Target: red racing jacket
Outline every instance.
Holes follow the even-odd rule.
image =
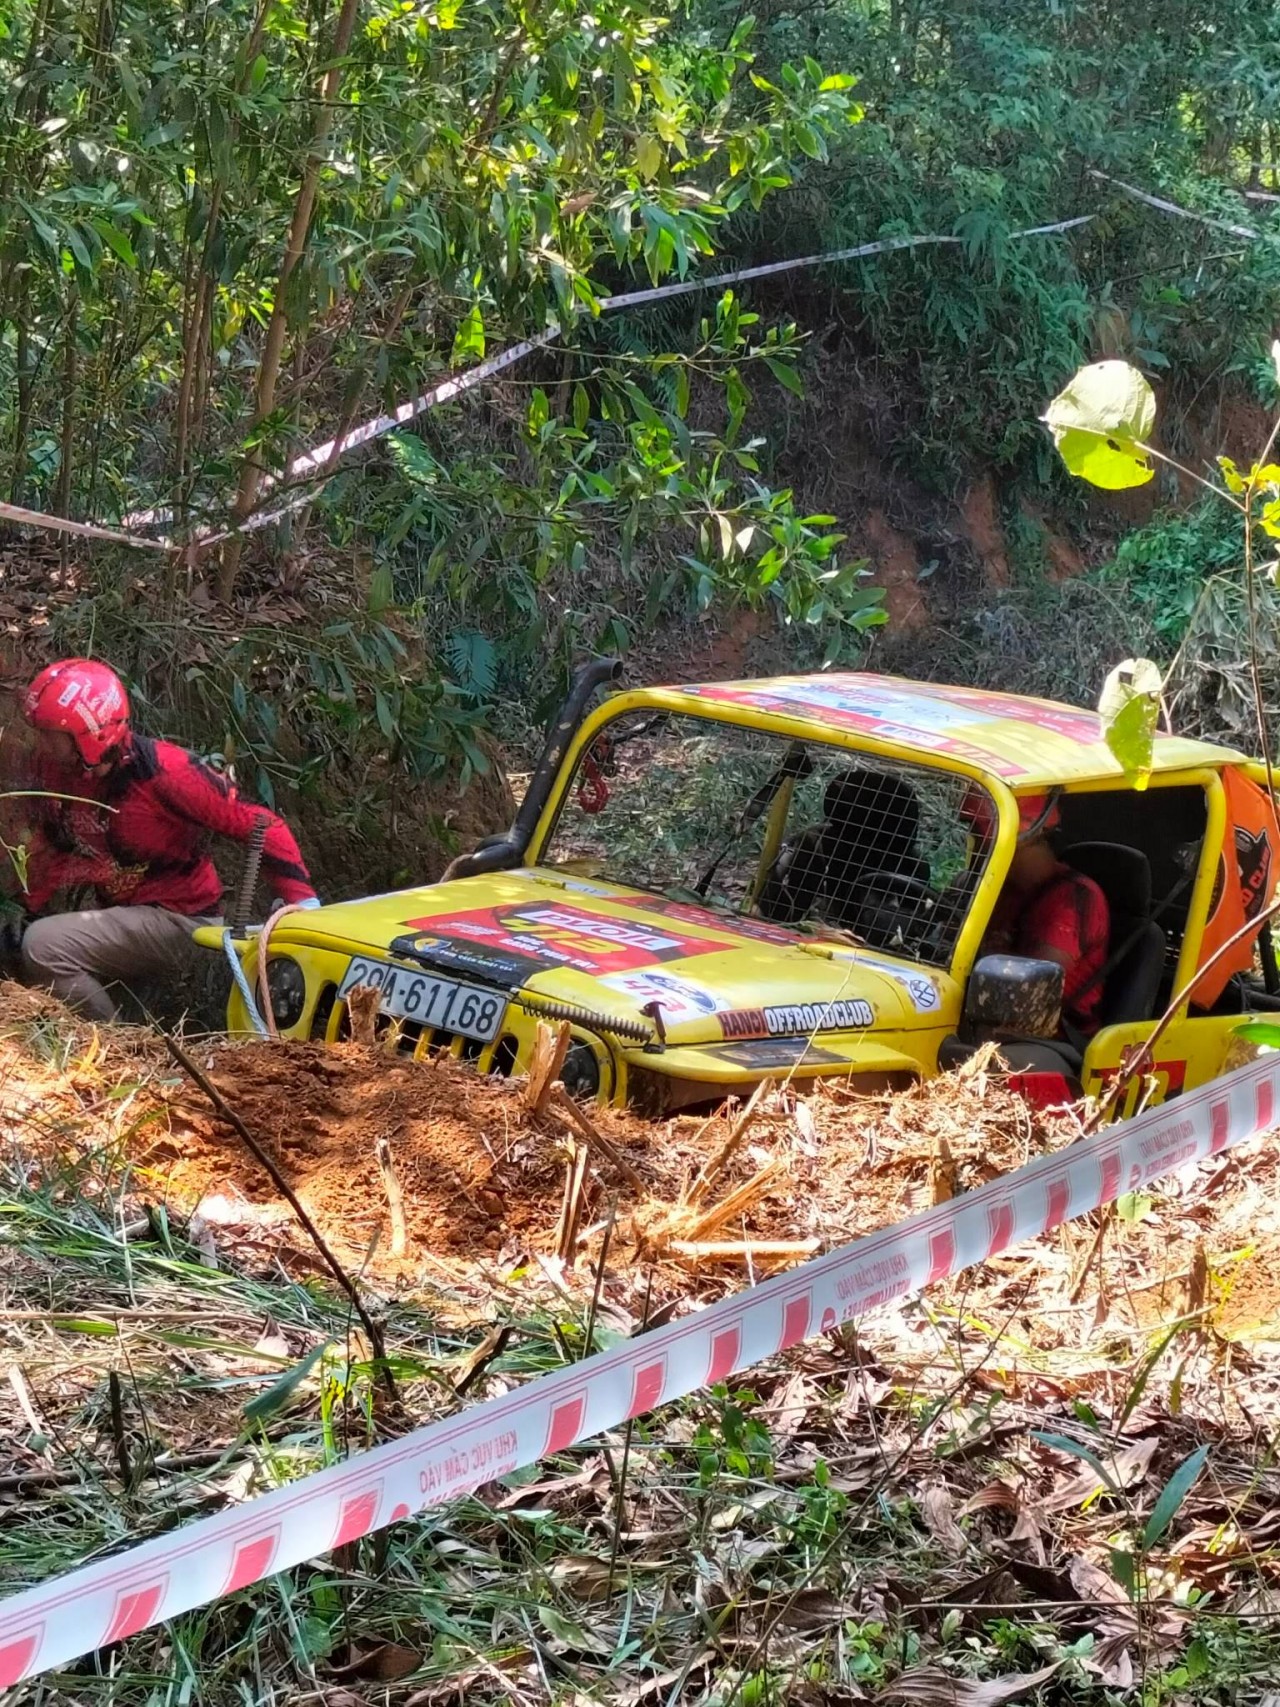
[[[273,890],[286,904],[306,899],[315,893],[293,833],[275,813],[241,800],[231,784],[194,754],[177,745],[134,734],[122,758],[106,776],[45,770],[34,786],[80,799],[35,799],[37,825],[28,849],[26,906],[34,915],[43,911],[60,891],[91,886],[99,906],[154,905],[188,916],[212,916],[222,912],[223,885],[208,851],[212,837],[246,843],[262,819],[268,823],[262,871]]]

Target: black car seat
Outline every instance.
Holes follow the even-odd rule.
[[[824,793],[822,822],[806,829],[780,852],[761,887],[759,910],[766,917],[790,922],[819,912],[828,923],[853,927],[861,910],[868,880],[879,874],[904,877],[927,884],[929,869],[919,855],[920,807],[913,787],[901,777],[863,767],[852,767],[830,778]]]
[[[1166,957],[1166,934],[1153,917],[1152,875],[1147,856],[1134,847],[1106,842],[1081,842],[1064,848],[1061,857],[1069,865],[1098,884],[1108,903],[1110,922],[1108,955],[1101,973],[1103,988],[1097,1013],[1100,1027],[1154,1018]]]

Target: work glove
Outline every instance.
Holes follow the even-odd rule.
[[[20,966],[22,942],[28,922],[27,918],[21,914],[9,914],[0,921],[0,969],[12,970]]]
[[[313,895],[303,900],[293,903],[287,903],[281,899],[277,899],[270,908],[270,916],[288,907],[292,910],[314,910],[324,905],[317,896]]]

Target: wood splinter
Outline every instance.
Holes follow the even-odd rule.
[[[672,1240],[667,1247],[673,1254],[696,1260],[710,1260],[734,1258],[769,1259],[794,1259],[812,1256],[820,1247],[821,1241],[815,1237],[801,1240],[756,1240],[726,1241]]]
[[[396,1258],[404,1257],[407,1246],[407,1234],[402,1191],[395,1170],[389,1139],[384,1137],[377,1139],[376,1156],[388,1203],[391,1225],[391,1255]]]
[[[525,1103],[530,1112],[536,1116],[544,1113],[552,1091],[562,1072],[571,1041],[571,1027],[567,1021],[562,1021],[556,1030],[539,1020],[525,1090]]]

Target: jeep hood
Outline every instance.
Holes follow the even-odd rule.
[[[282,920],[272,939],[280,947],[292,939],[354,954],[371,952],[442,974],[652,1025],[643,1010],[658,1002],[668,1039],[684,1045],[777,1037],[938,1027],[954,986],[946,974],[883,953],[815,939],[765,921],[726,915],[689,903],[548,869],[530,867],[338,904]]]

